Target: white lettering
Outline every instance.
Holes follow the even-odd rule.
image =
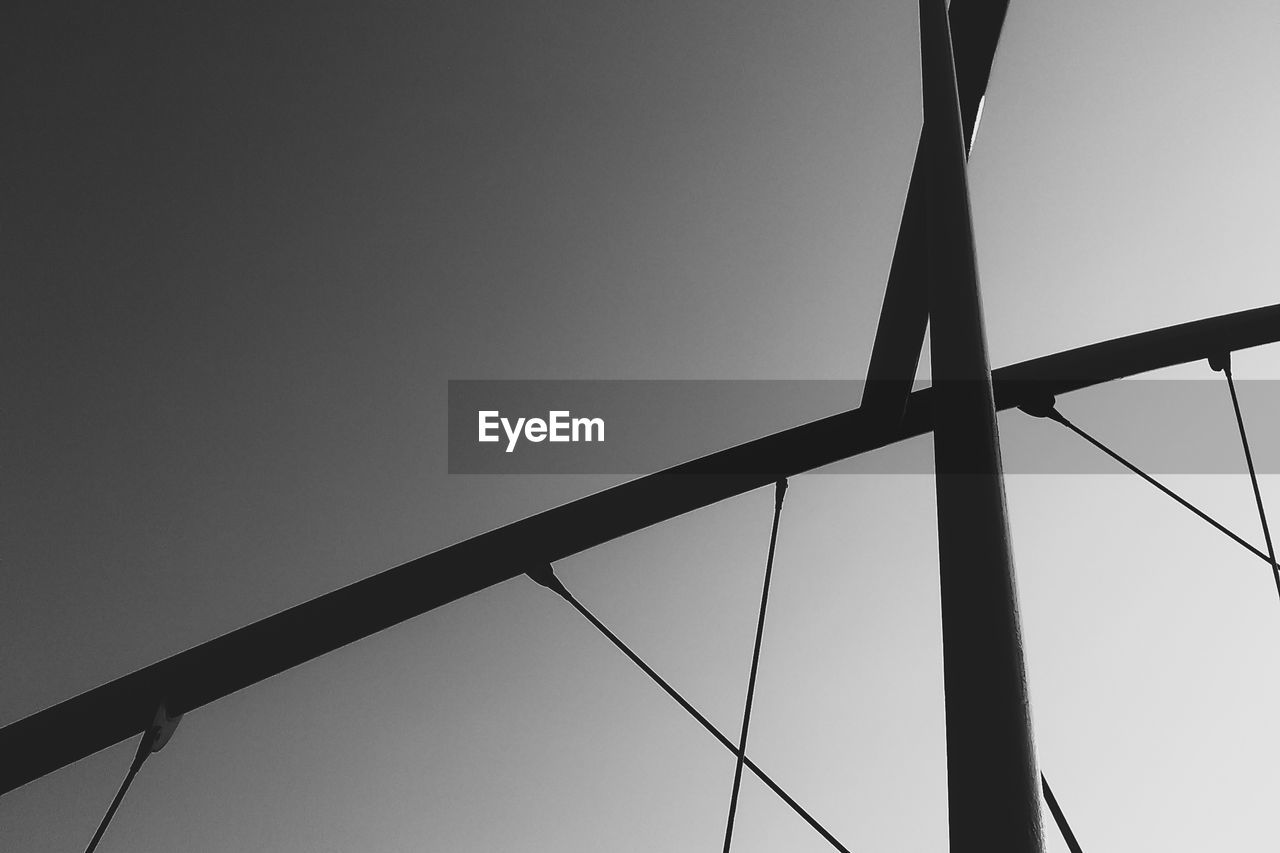
[[[478,442],[491,443],[502,441],[498,431],[499,426],[506,437],[505,452],[512,453],[522,437],[526,440],[537,444],[547,440],[558,443],[569,442],[604,442],[604,422],[602,418],[573,418],[568,410],[550,410],[546,419],[536,417],[511,419],[504,417],[496,410],[480,410],[478,414]]]
[[[495,434],[490,434],[490,430],[496,430],[499,424],[493,419],[500,415],[498,411],[487,410],[487,411],[478,411],[479,433],[478,441],[482,443],[489,442],[499,442],[499,437]]]
[[[551,442],[565,442],[570,441],[570,436],[567,431],[570,426],[569,418],[570,412],[561,410],[554,410],[549,413],[549,419],[550,431],[549,438]]]
[[[573,418],[572,423],[572,441],[576,442],[583,441],[589,442],[596,441],[604,442],[604,422],[602,418]],[[584,438],[579,439],[579,427],[583,427]],[[593,427],[598,437],[593,438]]]
[[[501,422],[509,440],[506,450],[507,453],[512,452],[518,440],[519,434],[525,419],[523,418],[518,418],[513,429],[510,422],[507,418],[501,418]]]

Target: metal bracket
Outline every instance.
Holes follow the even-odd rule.
[[[183,715],[179,714],[172,717],[168,715],[166,704],[162,701],[157,709],[153,723],[148,733],[150,752],[154,753],[158,752],[168,743]]]
[[[554,573],[552,564],[548,562],[526,572],[529,577],[537,583],[564,597],[568,597],[567,589]]]
[[[1026,397],[1018,406],[1021,411],[1038,418],[1050,417],[1056,411],[1056,400],[1055,395],[1048,393],[1035,393]]]

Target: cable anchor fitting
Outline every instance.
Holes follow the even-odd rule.
[[[1026,396],[1018,406],[1020,410],[1034,417],[1043,418],[1057,419],[1058,415],[1056,408],[1056,398],[1054,394],[1043,392],[1032,392]]]
[[[527,576],[537,583],[551,590],[567,600],[571,597],[567,589],[555,574],[551,563],[548,562],[526,572]]]
[[[162,701],[159,705],[152,725],[148,732],[150,740],[150,753],[157,753],[168,743],[182,718],[183,714],[169,715],[165,702]]]
[[[170,716],[167,710],[166,703],[162,700],[158,706],[152,723],[145,731],[139,743],[134,760],[134,767],[140,767],[149,755],[159,752],[170,740],[183,715]]]

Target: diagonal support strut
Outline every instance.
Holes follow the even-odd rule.
[[[878,412],[894,422],[902,416],[917,370],[929,318],[925,240],[924,186],[927,168],[922,139],[917,149],[866,378],[861,407]],[[1009,0],[953,0],[948,10],[953,46],[957,86],[966,155],[971,151]]]

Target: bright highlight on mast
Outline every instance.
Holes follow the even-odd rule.
[[[985,93],[979,100],[976,111],[973,127],[968,141],[968,145],[971,151],[974,144],[982,116],[985,103]]]

